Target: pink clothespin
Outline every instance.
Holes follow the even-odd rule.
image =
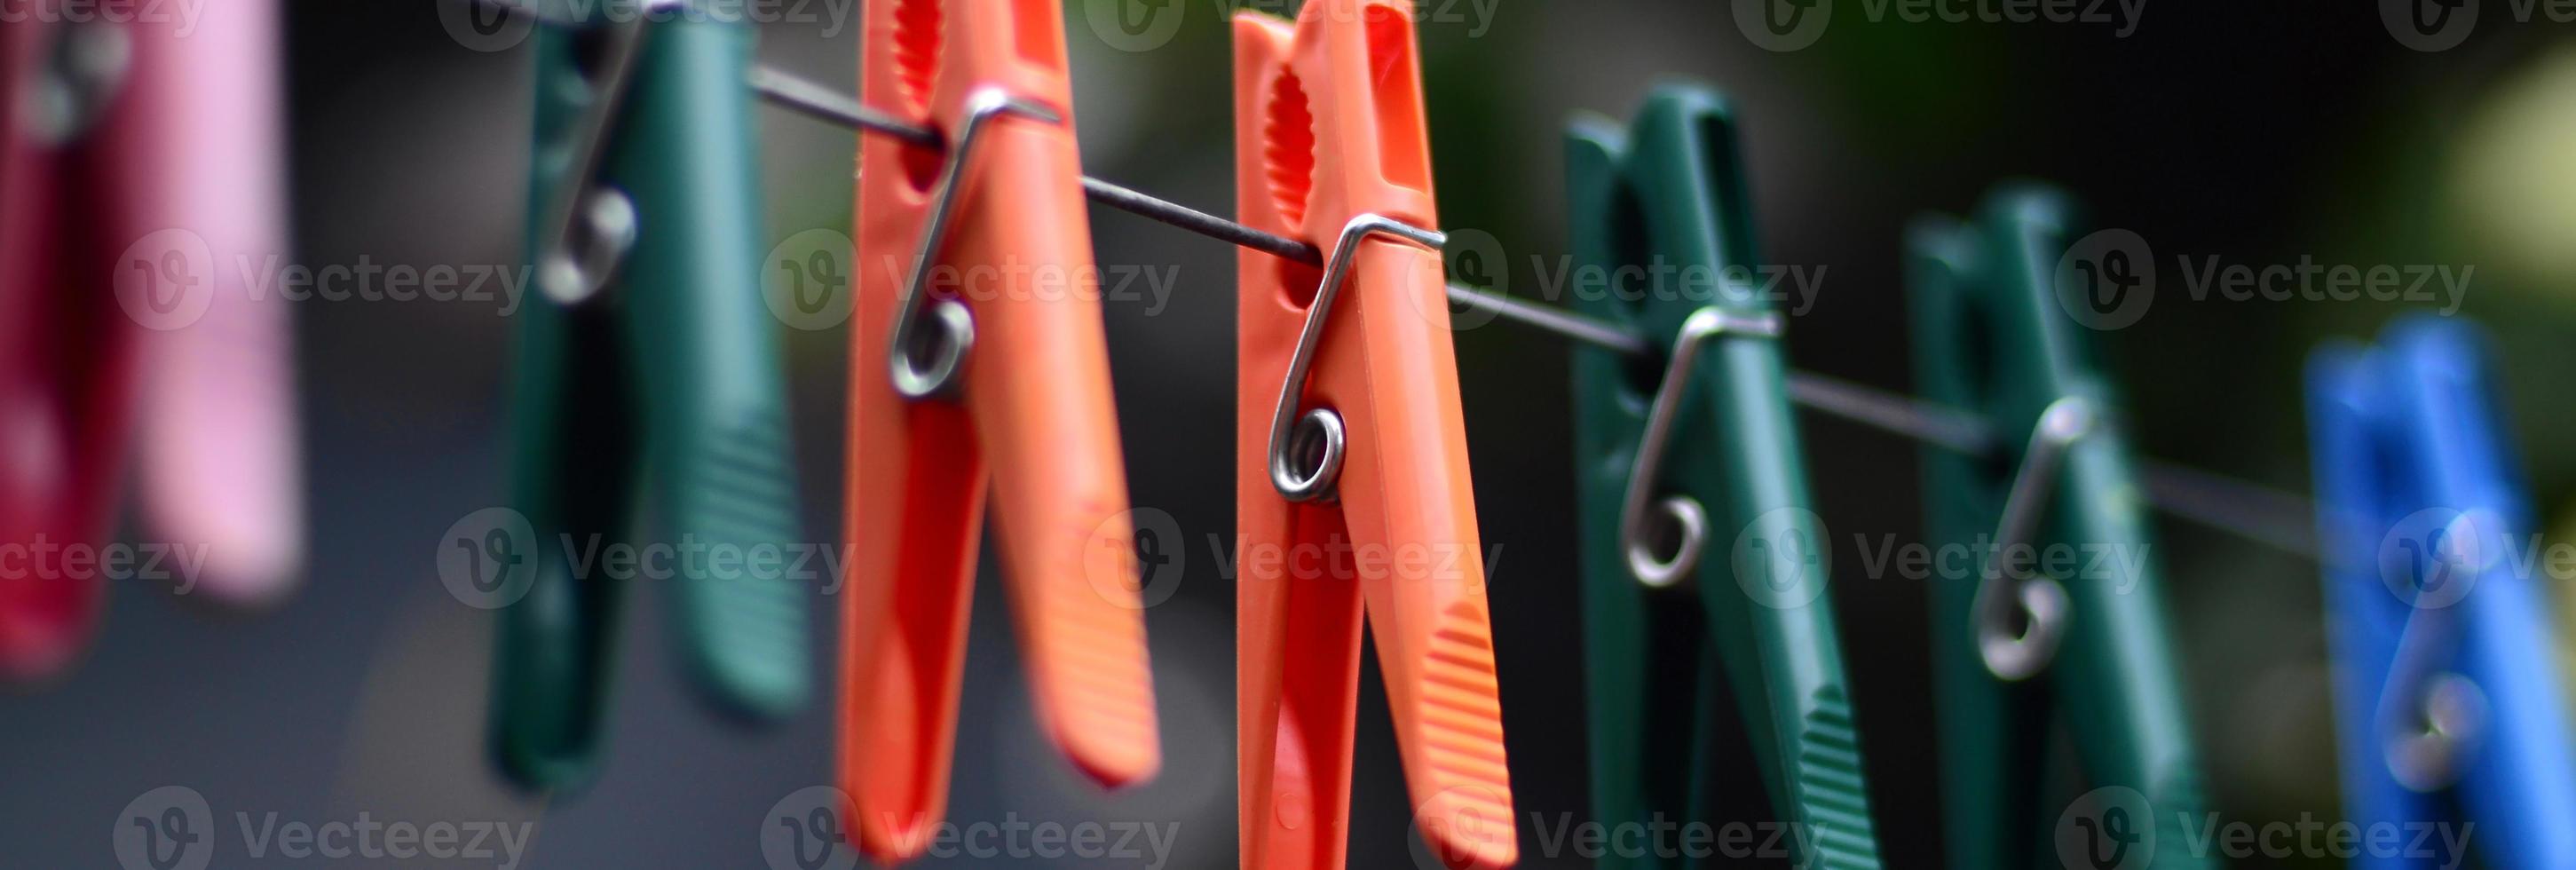
[[[16,551],[0,561],[0,678],[31,679],[58,673],[75,657],[99,614],[102,567],[60,554],[101,545],[113,527],[140,381],[148,383],[147,503],[166,543],[201,548],[210,577],[185,578],[228,600],[265,599],[296,573],[300,516],[284,300],[242,284],[241,258],[283,252],[275,5],[269,0],[234,0],[212,14],[120,4],[75,9],[60,0],[0,0],[10,5],[0,58],[0,150],[0,545]]]

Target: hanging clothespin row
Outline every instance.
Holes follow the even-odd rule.
[[[1732,111],[1714,92],[1670,85],[1653,93],[1625,135],[1605,119],[1579,119],[1569,137],[1568,179],[1576,267],[1611,275],[1680,275],[1663,286],[1623,286],[1583,301],[1580,312],[1653,341],[1660,381],[1643,382],[1636,358],[1587,344],[1574,350],[1578,478],[1583,502],[1584,601],[1594,807],[1602,824],[1638,826],[1711,819],[1717,793],[1736,784],[1712,781],[1707,760],[1725,751],[1709,718],[1725,707],[1719,685],[1729,685],[1780,823],[1797,826],[1796,866],[1877,867],[1879,860],[1824,562],[1825,530],[1809,506],[1804,463],[1784,377],[1783,316],[1750,283],[1725,276],[1751,273],[1760,263]],[[1678,839],[1606,867],[1698,867]]]
[[[2309,367],[2310,408],[2346,818],[2365,829],[2445,823],[2470,833],[2470,855],[2444,854],[2448,849],[2377,853],[2355,865],[2389,870],[2456,866],[2463,860],[2498,869],[2576,867],[2576,760],[2540,579],[2520,570],[2531,512],[2511,446],[2488,346],[2474,326],[2423,316],[2390,326],[2377,348],[2337,343],[2317,352]]]
[[[148,433],[145,493],[154,532],[201,551],[211,577],[177,579],[230,602],[264,601],[294,578],[301,545],[285,314],[278,301],[255,302],[232,267],[237,256],[279,252],[284,204],[276,155],[276,16],[268,4],[252,4],[185,32],[178,16],[77,16],[53,0],[22,0],[0,37],[0,325],[0,542],[37,554],[98,545],[111,533],[137,417]],[[36,679],[59,673],[75,659],[98,618],[104,591],[100,575],[41,557],[0,580],[0,679]],[[138,406],[137,382],[147,380],[151,402]]]
[[[717,9],[668,0],[639,6],[573,4],[593,17],[537,31],[535,144],[528,242],[541,293],[520,316],[511,497],[535,539],[456,542],[526,575],[524,596],[502,608],[494,667],[493,748],[506,774],[531,789],[578,787],[593,775],[602,743],[616,623],[628,583],[667,580],[674,592],[672,632],[693,682],[718,709],[752,720],[778,719],[803,707],[810,692],[804,591],[765,550],[793,547],[801,538],[782,366],[772,320],[757,291],[763,249],[752,97],[744,75],[753,53],[754,29]],[[625,575],[597,553],[628,543],[639,525],[672,550],[662,573],[647,573],[651,551]],[[647,502],[657,508],[658,522],[639,522]]]
[[[921,855],[945,813],[974,576],[988,500],[1037,720],[1052,743],[1087,776],[1109,788],[1141,782],[1159,769],[1160,752],[1139,582],[1099,295],[1086,285],[1065,293],[1036,283],[1096,275],[1074,132],[1061,3],[1028,0],[900,0],[867,7],[862,102],[939,136],[934,141],[862,136],[856,212],[859,278],[853,325],[852,414],[846,513],[852,553],[844,614],[841,768],[858,845],[882,864]]]
[[[2116,421],[2115,391],[2084,353],[2083,336],[2057,296],[2058,266],[2078,232],[2072,203],[2054,191],[2021,185],[1993,193],[1974,225],[1939,217],[1919,220],[1907,239],[1917,369],[1921,398],[1979,415],[1996,434],[2000,456],[1978,457],[1930,446],[1923,454],[1930,544],[1973,553],[1976,577],[1944,577],[1931,592],[1943,807],[1951,867],[2013,868],[2053,862],[2048,836],[2069,805],[2045,785],[2068,780],[2051,762],[2068,758],[2088,787],[2126,787],[2145,799],[2148,818],[2138,818],[2129,802],[2105,808],[2093,822],[2097,859],[2155,836],[2154,867],[2205,867],[2209,858],[2186,852],[2180,820],[2202,818],[2198,762],[2174,662],[2169,624],[2143,515],[2145,499]],[[2061,721],[2074,746],[2072,756],[2051,750],[2052,721]]]
[[[1420,837],[1439,862],[1452,867],[1508,867],[1518,853],[1488,612],[1435,212],[1412,8],[1399,0],[1312,0],[1291,23],[1252,11],[1234,17],[1238,206],[1244,225],[1325,248],[1322,271],[1249,250],[1240,259],[1238,438],[1238,753],[1243,867],[1336,868],[1344,866],[1363,620],[1371,627]]]

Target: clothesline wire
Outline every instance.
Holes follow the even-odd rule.
[[[2148,502],[2176,517],[2310,559],[2319,557],[2308,499],[2258,484],[2159,460],[2144,460],[2140,467]],[[1786,379],[1793,403],[1826,416],[1962,453],[1988,456],[2001,445],[1984,421],[1973,414],[1815,372],[1792,370]],[[754,64],[748,75],[749,85],[765,101],[798,114],[858,132],[888,136],[923,148],[944,149],[944,139],[936,130],[909,124],[830,88],[767,65]],[[1313,266],[1322,266],[1325,253],[1314,245],[1261,230],[1085,174],[1080,180],[1086,197],[1093,202],[1220,241]],[[1448,285],[1449,302],[1533,328],[1628,355],[1652,355],[1653,345],[1633,332],[1567,311],[1455,284]],[[520,0],[478,0],[546,24],[564,24]]]

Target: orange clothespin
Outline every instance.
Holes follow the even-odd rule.
[[[1410,5],[1400,0],[1309,0],[1294,25],[1256,12],[1234,17],[1238,208],[1248,226],[1330,247],[1324,272],[1248,250],[1240,265],[1238,736],[1243,867],[1340,868],[1344,863],[1363,609],[1372,628],[1421,839],[1449,867],[1507,867],[1517,856],[1489,620],[1437,231],[1420,83]]]
[[[863,136],[859,158],[857,287],[847,512],[852,554],[845,614],[842,766],[859,844],[882,863],[920,855],[944,812],[972,583],[987,488],[1038,719],[1056,745],[1083,771],[1108,787],[1144,780],[1159,767],[1159,748],[1135,558],[1098,294],[1038,282],[1093,279],[1092,251],[1073,128],[1061,6],[1053,0],[903,0],[867,6],[863,101],[909,123],[940,132],[945,145]]]

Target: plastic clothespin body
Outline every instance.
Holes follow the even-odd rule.
[[[2105,849],[2152,834],[2165,845],[2185,843],[2179,820],[2200,818],[2199,764],[2174,666],[2168,621],[2143,515],[2144,497],[2112,415],[2114,391],[2086,359],[2078,326],[2060,305],[2054,283],[2076,227],[2072,206],[2058,193],[2035,187],[2010,187],[1992,195],[1974,226],[1939,217],[1919,221],[1909,234],[1909,277],[1920,396],[1985,418],[2003,456],[1975,458],[1934,447],[1923,452],[1930,543],[1975,553],[1982,573],[2028,441],[2047,409],[2072,396],[2096,408],[2094,425],[2066,447],[2029,548],[2073,552],[2072,572],[2040,578],[2064,590],[2063,632],[2052,657],[2035,677],[2008,681],[1989,668],[1973,629],[1980,576],[1942,576],[1931,593],[1942,789],[1951,866],[2013,868],[2055,858],[2050,839],[2067,803],[2042,789],[2064,778],[2050,767],[2050,721],[2060,718],[2073,741],[2076,772],[2093,786],[2130,788],[2143,797],[2153,819],[2136,819],[2123,807],[2105,819],[2131,828],[2105,832]],[[2154,868],[2206,866],[2210,859],[2171,846],[2153,851]],[[2001,564],[2049,569],[2070,559],[2033,559],[2025,552]]]
[[[520,317],[512,501],[535,535],[494,558],[524,559],[534,575],[524,597],[504,608],[495,664],[494,743],[504,769],[523,784],[548,790],[582,785],[598,763],[617,616],[625,585],[659,576],[612,576],[597,552],[629,541],[640,523],[673,548],[673,632],[694,683],[722,710],[755,719],[775,719],[801,709],[810,693],[804,590],[756,552],[801,541],[781,362],[772,321],[756,291],[762,249],[751,95],[745,80],[754,38],[748,25],[720,17],[673,14],[640,22],[640,47],[604,140],[597,179],[574,178],[581,121],[610,90],[587,69],[580,40],[603,37],[589,28],[538,33],[538,108],[530,248],[541,265],[554,253],[546,227],[568,185],[582,192],[593,237],[626,236],[611,271],[579,279],[572,297],[533,295]],[[650,523],[638,507],[647,500],[658,509]]]
[[[139,330],[136,312],[188,302],[183,280],[192,262],[162,273],[157,257],[129,276],[118,273],[127,249],[157,229],[152,189],[165,147],[186,142],[172,126],[175,92],[134,87],[134,45],[159,25],[67,21],[40,8],[0,32],[0,179],[0,401],[8,423],[0,437],[0,542],[28,548],[96,545],[110,532],[128,450]],[[104,590],[98,578],[30,569],[0,580],[0,677],[29,681],[59,674],[76,659],[98,619]]]
[[[153,148],[148,171],[155,233],[128,250],[121,274],[129,282],[145,268],[206,301],[176,296],[169,317],[145,316],[138,420],[139,500],[154,534],[205,549],[207,571],[198,586],[207,593],[230,603],[257,604],[275,600],[300,579],[304,554],[302,481],[290,303],[280,288],[250,283],[288,261],[282,13],[275,0],[236,0],[184,30],[174,23],[134,23],[132,89],[162,94],[170,137]]]
[[[1583,504],[1585,639],[1596,816],[1606,825],[1709,820],[1714,792],[1734,786],[1713,780],[1707,760],[1725,750],[1707,718],[1723,708],[1714,671],[1722,666],[1780,821],[1801,826],[1794,862],[1802,866],[1875,867],[1879,864],[1822,552],[1829,545],[1810,505],[1776,329],[1769,335],[1719,333],[1703,340],[1678,384],[1640,383],[1665,367],[1589,346],[1575,350],[1578,478]],[[1687,286],[1625,285],[1582,302],[1582,312],[1647,336],[1673,356],[1692,316],[1713,306],[1740,323],[1778,323],[1776,311],[1746,283],[1708,280],[1759,265],[1731,113],[1718,96],[1701,89],[1675,85],[1650,97],[1626,136],[1602,122],[1579,122],[1569,139],[1569,187],[1577,267],[1608,274],[1699,276]],[[1676,580],[1648,580],[1633,568],[1623,514],[1658,389],[1683,389],[1649,495],[1684,500],[1703,523]],[[1676,841],[1607,867],[1696,867]]]
[[[1372,633],[1415,809],[1416,831],[1441,862],[1454,866],[1507,866],[1517,855],[1484,582],[1440,256],[1414,241],[1344,231],[1370,213],[1424,229],[1436,225],[1411,9],[1405,3],[1317,0],[1304,5],[1295,24],[1254,12],[1234,17],[1238,206],[1245,224],[1335,250],[1330,259],[1347,258],[1347,286],[1323,300],[1319,270],[1247,250],[1240,261],[1238,464],[1238,727],[1243,867],[1340,868],[1347,852],[1349,790],[1364,611]],[[1320,408],[1338,416],[1345,439],[1333,495],[1292,503],[1275,482],[1271,460],[1284,383],[1301,413]],[[1325,319],[1302,385],[1289,381],[1309,319],[1320,306]]]
[[[868,6],[861,92],[866,104],[946,137],[947,154],[892,137],[860,137],[847,520],[854,551],[845,602],[842,774],[861,847],[888,864],[922,853],[945,810],[975,568],[988,499],[1037,719],[1057,748],[1094,780],[1113,787],[1147,779],[1159,768],[1159,740],[1108,359],[1074,133],[1061,4],[1031,0],[901,0]],[[893,372],[894,333],[915,270],[924,270],[913,336],[943,342],[961,368],[941,396],[898,393]],[[989,100],[1005,100],[1022,109],[974,119]],[[916,255],[931,232],[941,237],[925,261]],[[949,203],[944,226],[935,226],[943,186]],[[921,361],[937,351],[916,345],[906,358]]]
[[[2517,869],[2576,865],[2576,760],[2538,578],[2523,573],[2530,509],[2510,447],[2486,344],[2473,326],[2424,316],[2391,326],[2376,349],[2341,344],[2318,351],[2309,368],[2310,406],[2344,787],[2348,820],[2366,827],[2440,822],[2474,824],[2473,850],[2480,866]],[[2391,869],[2451,866],[2470,856],[2390,852],[2357,860],[2356,866]],[[2431,746],[2423,738],[2436,713],[2455,743]]]

